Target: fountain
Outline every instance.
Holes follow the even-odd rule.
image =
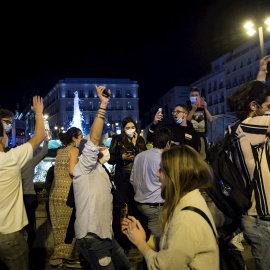
[[[46,178],[47,170],[54,164],[55,158],[49,157],[45,157],[35,168],[34,178],[34,182],[45,182]],[[79,106],[79,102],[78,91],[74,92],[75,97],[74,98],[74,108],[73,119],[67,127],[67,129],[72,128],[70,127],[75,127],[79,128],[82,132],[85,137],[86,133],[85,129],[82,127],[82,123],[84,120],[82,113],[80,110]],[[49,141],[49,149],[57,149],[61,144],[60,140],[53,140]],[[43,148],[43,143],[39,146]]]
[[[69,123],[68,129],[72,127],[76,127],[82,130],[84,136],[86,135],[84,129],[82,127],[82,123],[84,120],[82,113],[80,110],[79,105],[79,100],[78,93],[76,90],[74,93],[75,97],[74,98],[74,108],[73,119],[70,124]]]

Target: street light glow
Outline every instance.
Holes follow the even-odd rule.
[[[253,36],[256,32],[256,30],[254,29],[249,29],[247,32],[247,33],[249,36]]]
[[[266,23],[269,27],[270,25],[270,18],[267,18],[265,21],[265,25]],[[268,29],[268,28],[267,27],[267,29]]]
[[[261,53],[261,57],[265,56],[264,55],[264,45],[263,30],[263,26],[258,26],[259,40]],[[246,33],[250,36],[252,36],[256,33],[255,26],[251,21],[249,21],[244,24],[244,28],[248,30]],[[269,17],[263,22],[268,26],[266,27],[267,31],[270,31],[270,17]]]
[[[251,22],[247,22],[246,24],[245,22],[244,28],[246,28],[248,30],[252,28],[253,26],[254,28],[254,24]]]

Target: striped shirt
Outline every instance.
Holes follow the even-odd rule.
[[[248,211],[247,215],[260,215],[264,216],[270,214],[270,156],[269,145],[270,147],[269,135],[267,132],[270,120],[270,115],[264,115],[262,116],[250,117],[244,120],[237,128],[234,140],[233,149],[233,160],[242,176],[244,182],[247,188],[251,186],[251,181],[255,181],[253,187],[254,187],[251,200],[252,202],[252,206]]]

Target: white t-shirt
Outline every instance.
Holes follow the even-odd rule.
[[[26,163],[29,160],[33,157],[33,149],[31,143],[26,143],[22,145],[12,149],[6,153],[0,152],[0,217],[0,232],[4,234],[12,233],[21,230],[24,226],[28,224],[28,221],[23,201],[22,183],[21,176],[21,169]]]

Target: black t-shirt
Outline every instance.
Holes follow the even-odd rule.
[[[197,108],[197,109],[193,115],[190,121],[192,124],[197,133],[200,135],[206,136],[207,130],[207,121],[206,114],[204,108]],[[192,109],[191,103],[189,99],[187,102],[186,102],[190,112]]]
[[[184,144],[188,145],[192,147],[197,151],[199,151],[200,147],[200,140],[198,135],[191,123],[192,122],[187,121],[187,126],[182,126],[174,122],[162,126],[162,127],[166,127],[170,129],[172,131],[173,135],[172,144]],[[152,134],[154,134],[150,131],[148,131],[147,137],[147,141],[152,142]],[[154,131],[158,126],[159,125],[152,124],[150,128],[150,130]]]

